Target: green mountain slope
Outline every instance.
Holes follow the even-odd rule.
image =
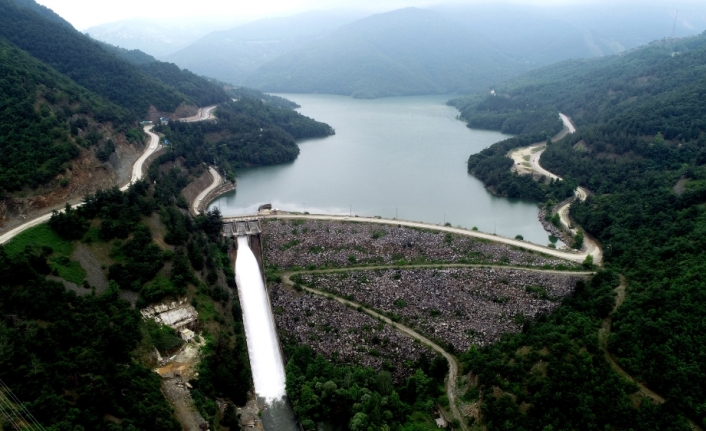
[[[197,122],[193,123],[175,122],[156,128],[173,143],[170,152],[162,156],[158,160],[173,160],[179,157],[183,157],[188,168],[198,166],[202,163],[216,163],[222,171],[226,172],[227,177],[234,180],[236,168],[255,165],[266,165],[293,161],[299,155],[299,147],[294,140],[334,135],[334,131],[328,124],[321,123],[300,114],[292,109],[280,107],[269,102],[245,97],[241,97],[238,101],[220,104],[216,112],[217,122]]]
[[[106,51],[102,46],[88,37],[54,19],[47,19],[30,9],[18,6],[13,0],[0,0],[0,34],[19,47],[72,79],[79,84],[119,105],[129,109],[137,115],[145,115],[151,105],[164,112],[173,112],[180,103],[193,103],[192,99],[147,74],[135,66]]]
[[[140,68],[149,75],[156,78],[192,98],[200,106],[207,106],[227,101],[230,99],[222,87],[207,79],[196,75],[187,70],[183,70],[174,64],[157,61],[141,65]]]
[[[346,26],[300,49],[287,53],[259,68],[244,84],[269,91],[294,92],[318,92],[368,97],[456,92],[477,90],[526,70],[527,66],[504,55],[485,38],[461,25],[449,21],[432,11],[410,8],[364,18]]]
[[[611,314],[616,280],[600,285],[586,285],[554,315],[494,348],[469,353],[467,365],[480,376],[478,389],[486,394],[495,384],[512,396],[483,398],[484,422],[494,424],[494,429],[541,429],[551,422],[555,429],[689,429],[684,418],[706,427],[706,388],[701,383],[706,376],[706,337],[706,311],[700,305],[705,299],[706,249],[706,107],[702,102],[706,89],[706,35],[679,40],[658,42],[622,55],[589,61],[572,61],[538,70],[498,89],[497,95],[457,101],[469,123],[495,127],[516,116],[518,109],[548,121],[560,111],[574,118],[579,131],[549,146],[540,159],[543,167],[564,177],[572,177],[593,193],[584,203],[571,205],[571,218],[603,244],[606,269],[626,276],[627,299]],[[527,144],[521,137],[494,145],[469,159],[469,169],[488,184],[506,184],[511,197],[538,197],[530,179],[512,174],[505,154],[510,148]],[[638,404],[639,394],[630,395],[636,388],[618,386],[597,341],[601,319],[612,316],[612,333],[606,338],[607,350],[625,371],[667,400],[663,405],[643,398]],[[548,364],[540,377],[530,360],[521,367],[511,364],[520,346],[548,352],[541,360]],[[608,395],[613,403],[603,407],[602,398]],[[524,130],[534,130],[528,121]]]
[[[221,85],[216,82],[209,79],[198,76],[187,70],[183,70],[174,64],[159,61],[153,57],[137,49],[129,50],[101,43],[104,48],[131,63],[138,65],[138,67],[151,76],[176,89],[180,92],[194,99],[199,106],[207,106],[227,101],[230,99]]]
[[[49,182],[66,168],[68,162],[79,154],[79,146],[89,147],[104,141],[97,129],[101,123],[112,123],[113,127],[125,130],[134,118],[129,111],[91,93],[29,55],[0,39],[0,110],[3,114],[0,120],[0,190],[16,190],[28,185],[32,187]],[[79,136],[79,128],[91,133],[81,133],[86,139]]]

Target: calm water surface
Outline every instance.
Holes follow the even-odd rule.
[[[277,209],[315,213],[373,215],[442,224],[445,220],[455,226],[476,227],[480,230],[510,237],[521,234],[526,240],[541,244],[547,244],[547,234],[537,220],[538,207],[533,203],[497,197],[486,191],[481,182],[467,173],[466,162],[469,156],[509,136],[497,132],[468,129],[463,122],[456,120],[457,109],[444,105],[449,96],[424,96],[360,100],[342,96],[286,94],[281,95],[301,105],[300,113],[330,125],[337,131],[335,136],[299,142],[301,153],[294,162],[273,166],[242,169],[236,173],[238,181],[237,189],[211,203],[210,208],[219,207],[225,216],[254,213],[260,204],[271,203]]]

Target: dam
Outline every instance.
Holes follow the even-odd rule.
[[[262,271],[260,245],[261,225],[258,218],[243,218],[224,224],[222,232],[224,236],[236,239],[235,276],[242,312],[253,382],[259,405],[264,405],[261,417],[263,426],[266,431],[295,431],[299,429],[292,410],[286,398],[284,362],[275,326],[270,303]]]

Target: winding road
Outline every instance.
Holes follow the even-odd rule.
[[[145,162],[153,153],[159,149],[159,136],[152,131],[153,125],[143,127],[143,131],[151,138],[143,153],[133,165],[129,182],[120,188],[121,192],[127,190],[130,185],[142,178],[143,174],[143,167]],[[53,212],[49,212],[24,223],[5,233],[0,236],[0,245],[5,244],[13,238],[28,229],[49,221]],[[190,122],[208,120],[214,118],[212,112],[216,107],[216,105],[200,109],[198,115],[183,120]],[[83,203],[77,203],[72,208],[80,207]],[[210,168],[213,174],[213,168]]]
[[[213,166],[209,166],[209,171],[213,178],[213,182],[197,196],[192,205],[194,214],[199,214],[199,208],[201,205],[203,199],[213,190],[221,184],[222,184],[223,180],[221,176]]]
[[[180,119],[180,121],[189,122],[195,122],[208,120],[214,118],[212,115],[212,111],[217,107],[217,105],[213,105],[199,109],[198,113],[194,116],[186,118]]]
[[[414,330],[402,324],[393,321],[384,315],[371,309],[364,305],[341,297],[336,295],[306,286],[301,287],[308,292],[320,296],[332,299],[340,303],[363,312],[375,318],[383,321],[403,334],[418,340],[440,354],[447,360],[449,367],[449,372],[446,379],[446,391],[452,415],[459,421],[463,430],[467,430],[465,421],[458,408],[456,400],[456,383],[458,378],[459,368],[457,359],[440,346]],[[512,266],[471,264],[419,264],[402,266],[394,265],[383,265],[335,268],[323,270],[306,270],[294,272],[289,271],[281,273],[283,283],[293,287],[291,276],[295,274],[319,274],[356,271],[370,271],[383,269],[441,268],[473,267],[507,269],[519,269],[525,271],[582,275],[591,276],[594,272],[584,271],[579,272],[573,271],[565,271],[538,269]]]
[[[456,358],[432,341],[410,328],[406,326],[393,321],[387,317],[356,302],[328,293],[305,286],[301,286],[304,290],[316,295],[332,299],[347,306],[364,312],[372,317],[382,321],[404,334],[418,340],[443,356],[447,361],[449,365],[449,372],[446,379],[446,390],[452,415],[459,421],[463,430],[467,430],[465,422],[456,404],[456,398],[455,387],[458,377],[458,363]],[[286,285],[294,286],[290,278],[293,273],[283,273],[281,278]]]
[[[143,175],[143,167],[145,162],[159,147],[159,136],[152,131],[153,126],[144,126],[143,131],[150,137],[150,141],[143,153],[134,164],[132,170],[131,179],[127,184],[120,188],[121,192],[127,190],[129,186],[141,179]]]
[[[513,170],[521,174],[527,174],[543,176],[550,179],[561,180],[562,178],[543,168],[540,164],[540,158],[546,148],[546,142],[541,142],[511,151],[508,155],[514,161]],[[578,234],[578,229],[573,227],[568,213],[571,203],[569,202],[557,209],[561,223],[567,231],[574,235]],[[595,240],[586,235],[584,239],[584,243],[592,256],[596,264],[602,263],[602,250]],[[575,133],[576,129],[569,117],[562,113],[558,114],[564,124],[564,129],[551,140],[555,141],[561,139],[568,134]],[[578,186],[574,193],[577,199],[583,201],[588,197],[588,192],[585,188]]]
[[[601,327],[598,332],[599,346],[603,352],[606,360],[614,371],[628,381],[636,385],[641,395],[652,400],[656,404],[662,404],[666,402],[665,398],[650,389],[643,383],[633,377],[619,365],[615,358],[608,350],[608,343],[611,332],[612,318],[610,315],[603,319]],[[618,310],[626,298],[627,282],[624,276],[620,275],[620,283],[618,287],[614,289],[616,293],[614,306],[611,315]],[[693,431],[704,431],[693,419],[680,412],[688,422]]]

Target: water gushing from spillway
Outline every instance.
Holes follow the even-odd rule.
[[[285,396],[285,376],[282,358],[279,347],[270,306],[258,263],[248,244],[248,238],[241,235],[238,239],[238,250],[235,266],[236,282],[243,312],[243,319],[255,391],[259,397],[264,398],[268,404]]]

